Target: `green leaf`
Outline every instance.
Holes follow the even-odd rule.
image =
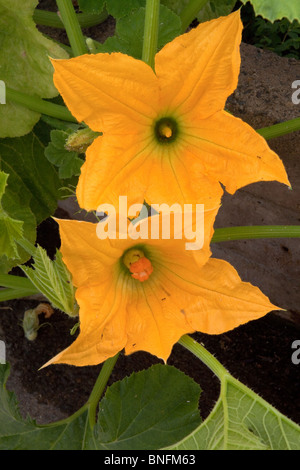
[[[141,60],[142,54],[145,14],[145,8],[140,8],[134,11],[129,15],[123,17],[117,21],[115,36],[110,37],[105,41],[103,45],[97,46],[97,52],[121,52],[132,56]],[[171,41],[181,33],[181,22],[179,17],[173,12],[161,4],[160,9],[160,15],[158,39],[158,51],[167,43]]]
[[[9,175],[5,192],[2,199],[2,208],[12,218],[23,222],[23,233],[25,238],[34,244],[36,237],[36,226],[49,216],[55,211],[59,197],[59,192],[60,184],[58,176],[54,168],[47,160],[44,155],[45,147],[44,142],[46,142],[48,137],[43,126],[39,123],[31,133],[19,138],[8,138],[0,140],[0,170]],[[8,260],[0,251],[0,273],[7,273],[11,268],[28,260],[30,255],[21,248],[18,248],[18,257]]]
[[[73,286],[71,276],[62,260],[61,254],[57,249],[55,261],[50,260],[45,250],[38,245],[33,256],[34,263],[33,268],[25,266],[21,266],[21,268],[33,284],[50,302],[52,306],[61,310],[71,316],[77,316],[78,310],[75,300],[75,290]]]
[[[300,450],[300,427],[286,417],[255,393],[226,372],[222,375],[220,397],[211,413],[195,431],[175,445],[168,448],[174,450],[292,450]]]
[[[22,239],[23,235],[23,222],[12,218],[5,212],[2,206],[2,200],[5,190],[7,183],[8,175],[1,171],[0,172],[0,253],[8,259],[15,258],[19,258],[18,249],[17,250],[16,240]]]
[[[92,405],[89,401],[73,415],[61,421],[42,426],[36,424],[32,419],[21,419],[15,395],[6,389],[6,384],[9,374],[9,365],[0,365],[0,450],[103,450],[113,448],[119,448],[123,450],[148,449],[160,448],[161,444],[169,444],[190,432],[198,425],[200,420],[197,406],[200,390],[193,380],[178,370],[169,366],[157,365],[117,382],[108,388],[99,408],[98,422],[92,431],[89,422],[89,409]],[[111,437],[116,437],[116,442],[110,442]]]
[[[11,392],[7,391],[6,384],[9,374],[10,368],[8,364],[4,365],[0,365],[0,450],[74,450],[95,449],[94,437],[88,423],[88,409],[85,405],[75,414],[71,417],[53,424],[43,426],[37,425],[31,418],[23,419],[20,414],[17,401],[15,395]]]
[[[36,218],[38,224],[51,214],[53,213],[56,208],[59,197],[58,193],[60,185],[57,173],[53,167],[47,160],[44,155],[45,147],[44,141],[48,138],[44,133],[46,128],[41,125],[39,123],[31,133],[19,138],[9,138],[0,140],[0,169],[4,171],[10,175],[9,183],[11,188],[23,196],[23,192],[31,195],[30,207]]]
[[[173,11],[179,16],[184,9],[190,2],[190,0],[161,0],[161,4],[165,5],[167,7]]]
[[[104,8],[105,4],[105,0],[78,0],[78,5],[81,11],[85,13],[96,14],[98,14],[102,12]]]
[[[108,390],[100,405],[97,427],[97,435],[103,449],[118,450],[159,449],[177,440],[193,431],[200,421],[198,406],[200,388],[192,379],[172,366],[156,365],[146,370],[131,375],[131,376],[113,384]]]
[[[299,0],[252,0],[249,2],[253,5],[256,16],[260,15],[265,18],[272,22],[279,19],[286,18],[290,21],[296,20],[300,21],[300,4]],[[241,0],[245,4],[249,0]]]
[[[52,130],[50,134],[51,138],[51,142],[49,143],[45,150],[45,155],[48,160],[53,164],[58,167],[59,178],[63,179],[67,179],[80,174],[80,169],[83,163],[83,159],[79,157],[78,152],[66,150],[66,142],[69,136],[73,134],[73,130],[64,131],[60,130]]]
[[[206,4],[201,10],[197,16],[199,22],[204,22],[222,16],[226,16],[232,12],[233,8],[236,3],[236,0],[209,0]]]
[[[53,68],[49,58],[67,58],[68,54],[54,42],[46,38],[38,31],[32,18],[34,10],[39,1],[36,0],[0,0],[0,60],[1,66],[0,79],[5,82],[6,86],[18,91],[44,98],[51,98],[57,96],[58,92],[53,83]],[[12,102],[0,105],[0,137],[12,137],[25,135],[30,132],[40,117],[39,113],[28,110],[27,108]]]
[[[106,6],[108,13],[117,19],[128,15],[134,10],[145,6],[146,0],[127,0],[126,2],[118,0],[106,0]]]

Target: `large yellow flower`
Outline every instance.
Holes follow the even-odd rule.
[[[85,122],[92,130],[104,132],[88,147],[77,190],[77,197],[80,206],[88,210],[96,210],[100,203],[111,203],[116,205],[119,195],[127,195],[129,205],[145,200],[150,204],[163,202],[168,204],[199,203],[205,204],[207,208],[217,206],[223,192],[220,181],[229,193],[233,193],[239,188],[250,183],[265,180],[276,180],[288,185],[289,181],[281,160],[268,146],[265,140],[244,122],[224,111],[226,99],[237,86],[240,64],[240,47],[242,25],[238,11],[227,16],[201,24],[196,28],[176,38],[155,55],[155,72],[144,62],[121,53],[85,55],[67,60],[54,60],[54,82],[71,112],[81,122]]]
[[[184,334],[199,331],[211,334],[219,334],[262,316],[271,311],[277,309],[259,289],[248,283],[242,282],[235,269],[227,262],[210,257],[209,243],[212,233],[212,223],[215,213],[211,212],[205,214],[208,229],[205,233],[203,249],[199,251],[186,251],[184,239],[153,239],[135,240],[118,236],[101,240],[97,236],[95,223],[64,220],[58,220],[62,244],[61,249],[63,259],[72,274],[74,284],[77,288],[76,297],[79,305],[80,333],[73,343],[46,364],[65,363],[81,366],[98,364],[125,348],[125,353],[129,354],[141,350],[146,351],[166,361],[170,354],[173,346]],[[144,219],[140,225],[148,224],[148,220]]]

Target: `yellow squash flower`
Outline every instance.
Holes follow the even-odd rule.
[[[92,130],[103,133],[88,149],[77,189],[77,196],[80,207],[95,211],[100,204],[110,203],[116,206],[119,195],[127,195],[129,205],[145,201],[149,204],[202,203],[208,208],[215,207],[219,202],[223,192],[219,182],[232,194],[241,187],[254,182],[275,180],[290,185],[282,161],[268,146],[265,140],[244,122],[224,111],[225,102],[237,85],[240,66],[240,46],[242,26],[239,10],[227,16],[201,24],[196,28],[176,38],[155,55],[155,73],[146,63],[121,53],[110,53],[88,54],[66,60],[52,60],[55,69],[54,82],[69,109],[79,122],[85,122]]]
[[[271,311],[277,309],[258,288],[242,281],[234,268],[226,261],[210,258],[209,242],[212,234],[212,219],[216,215],[212,212],[205,215],[208,229],[205,234],[203,249],[198,251],[186,251],[184,239],[155,239],[135,240],[118,236],[114,238],[98,239],[95,223],[67,220],[58,220],[61,239],[61,250],[64,262],[72,274],[73,282],[76,287],[76,298],[79,305],[80,332],[75,341],[46,364],[65,363],[80,366],[99,364],[125,348],[125,354],[130,354],[140,350],[148,352],[166,361],[170,354],[173,346],[184,334],[199,331],[210,334],[219,334],[262,316]],[[140,226],[149,222],[145,218]]]

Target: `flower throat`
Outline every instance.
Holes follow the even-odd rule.
[[[129,270],[131,274],[131,277],[142,282],[146,281],[150,276],[153,271],[153,269],[150,259],[146,258],[143,252],[139,249],[129,249],[125,254],[123,258],[123,263]]]
[[[165,117],[158,120],[155,124],[154,131],[156,139],[161,143],[169,143],[173,142],[176,138],[178,134],[178,127],[177,123],[173,118]]]

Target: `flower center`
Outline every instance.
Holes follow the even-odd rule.
[[[176,138],[178,133],[178,129],[177,122],[172,118],[168,117],[164,117],[157,121],[155,124],[154,132],[157,139],[160,143],[168,143],[173,142]]]
[[[123,262],[128,269],[131,273],[131,276],[135,279],[140,280],[138,281],[143,282],[148,279],[153,271],[153,269],[150,259],[146,258],[144,254],[141,250],[137,249],[131,249],[125,253],[123,258]]]

